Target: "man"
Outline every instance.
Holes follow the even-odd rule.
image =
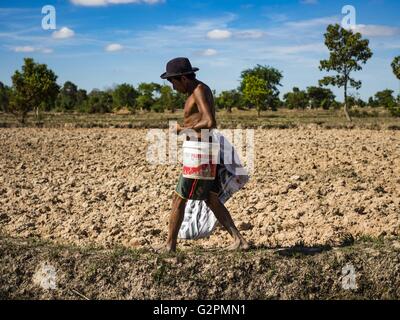
[[[236,227],[226,207],[218,200],[219,186],[218,179],[212,180],[201,180],[184,178],[181,173],[173,198],[172,209],[169,221],[169,235],[165,246],[163,249],[167,252],[176,252],[177,238],[180,227],[184,218],[185,206],[188,199],[195,200],[204,200],[221,224],[229,233],[233,238],[233,244],[227,248],[233,250],[240,249],[245,250],[249,248],[248,244]],[[183,133],[187,128],[196,131],[198,137],[201,137],[201,130],[206,129],[210,130],[217,127],[215,115],[215,110],[212,92],[208,86],[202,82],[196,79],[195,72],[199,70],[198,68],[192,68],[190,61],[186,58],[175,58],[167,63],[166,72],[161,75],[161,79],[166,79],[172,84],[174,89],[181,93],[189,95],[185,103],[183,126],[177,125],[177,133]]]

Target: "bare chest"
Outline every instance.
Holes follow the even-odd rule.
[[[189,96],[185,103],[184,110],[184,118],[186,119],[194,115],[199,113],[199,111],[197,105],[196,105],[194,97],[192,96],[193,95]]]

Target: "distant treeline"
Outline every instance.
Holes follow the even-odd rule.
[[[118,112],[121,108],[133,113],[138,110],[160,112],[168,111],[173,112],[178,109],[182,109],[186,98],[184,94],[173,91],[170,85],[162,85],[155,83],[141,83],[136,87],[130,84],[124,83],[106,90],[94,89],[88,93],[70,81],[65,82],[61,87],[56,82],[57,76],[45,65],[35,63],[32,59],[27,58],[21,72],[17,70],[13,78],[13,86],[9,87],[0,82],[0,110],[4,112],[11,112],[23,118],[29,111],[100,113]],[[322,108],[323,109],[339,108],[343,105],[335,100],[335,96],[330,89],[319,86],[310,86],[304,90],[294,87],[292,91],[287,93],[280,100],[278,87],[282,78],[282,73],[272,67],[258,65],[254,68],[243,70],[240,88],[234,90],[224,91],[215,95],[215,104],[217,108],[231,112],[233,107],[244,110],[256,107],[251,100],[251,87],[248,83],[252,76],[258,79],[269,78],[267,85],[269,93],[265,99],[265,103],[260,106],[259,111],[270,109],[274,111],[278,108],[301,109],[309,108],[314,109]],[[366,102],[359,98],[348,96],[347,104],[350,108],[354,106],[362,107],[366,106],[392,108],[397,102],[393,90],[384,90],[377,93]],[[23,96],[29,97],[35,103],[30,103]]]
[[[294,87],[292,91],[285,94],[281,101],[279,88],[283,77],[282,72],[270,66],[259,65],[241,72],[240,86],[236,89],[215,94],[215,104],[218,109],[224,109],[231,113],[232,108],[247,109],[255,108],[259,116],[262,110],[276,110],[283,107],[291,109],[319,108],[326,109],[343,107],[346,117],[351,121],[348,109],[354,106],[386,107],[393,116],[400,116],[400,96],[395,97],[393,90],[388,89],[378,92],[366,102],[361,99],[348,93],[348,88],[352,87],[358,90],[361,86],[361,82],[351,78],[351,73],[362,69],[362,65],[372,56],[368,40],[362,38],[361,33],[355,33],[351,30],[346,30],[337,25],[328,25],[325,37],[325,43],[331,53],[329,59],[320,61],[320,71],[336,72],[334,76],[326,76],[318,82],[318,85],[308,87],[304,90]],[[61,87],[57,82],[57,75],[44,64],[37,63],[31,58],[25,58],[21,71],[17,70],[12,77],[12,86],[9,87],[0,82],[0,111],[14,113],[23,124],[28,112],[35,111],[38,116],[41,111],[99,113],[118,112],[121,108],[133,113],[138,110],[161,112],[168,111],[173,112],[177,109],[183,108],[186,96],[172,90],[170,85],[162,85],[155,83],[141,83],[136,87],[130,84],[125,83],[117,85],[112,89],[102,90],[95,89],[88,93],[70,81],[65,82]],[[324,87],[330,85],[344,89],[344,104],[339,103],[331,90]],[[393,73],[400,80],[400,57],[395,57],[392,63]]]
[[[70,81],[65,82],[61,87],[56,82],[57,76],[45,65],[35,63],[32,59],[27,58],[21,72],[17,70],[13,78],[13,86],[9,87],[0,82],[0,111],[14,113],[23,122],[28,111],[43,112],[65,112],[102,113],[117,112],[123,109],[132,113],[138,111],[173,112],[184,107],[186,95],[173,91],[170,85],[162,85],[155,83],[141,83],[136,87],[130,84],[124,83],[106,90],[94,89],[88,93]],[[260,112],[267,109],[274,110],[278,108],[299,109],[324,109],[339,108],[343,105],[335,100],[335,96],[330,89],[319,86],[310,86],[304,90],[294,87],[292,91],[287,93],[280,100],[278,87],[282,78],[282,73],[272,67],[257,65],[256,67],[242,72],[242,79],[240,87],[234,90],[223,91],[217,95],[214,91],[216,108],[231,112],[233,108],[245,110],[255,108]],[[393,90],[384,90],[377,93],[366,102],[359,98],[349,95],[347,99],[348,107],[384,107],[392,110],[399,102],[394,96]],[[268,88],[264,103],[257,107],[252,100],[252,86],[247,82],[268,77],[269,82],[265,84]]]

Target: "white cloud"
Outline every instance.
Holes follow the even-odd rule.
[[[65,39],[73,37],[75,34],[75,32],[67,27],[62,27],[61,29],[52,33],[52,37],[55,39]]]
[[[178,56],[183,51],[193,53],[194,64],[202,64],[208,67],[217,65],[222,68],[254,65],[258,63],[262,63],[290,68],[297,68],[296,65],[300,65],[304,68],[310,68],[318,73],[319,61],[327,57],[329,52],[324,44],[323,35],[328,24],[341,22],[341,15],[317,17],[310,19],[288,21],[284,16],[281,23],[272,27],[248,29],[239,27],[235,28],[230,22],[237,17],[233,15],[220,17],[210,17],[205,20],[188,20],[186,24],[162,25],[152,31],[134,31],[132,40],[137,47],[143,48],[149,52],[154,51],[161,52],[168,56]],[[130,44],[125,39],[124,44],[125,50]],[[214,42],[210,45],[210,38]]]
[[[134,3],[138,4],[142,3],[151,5],[165,2],[165,0],[70,0],[73,4],[83,6],[93,6],[91,7],[100,6],[106,6],[112,4],[125,4]]]
[[[214,49],[207,49],[205,50],[201,52],[200,51],[200,55],[205,56],[213,56],[217,55],[217,51]]]
[[[267,34],[266,33],[266,32],[259,30],[241,30],[243,31],[239,31],[235,32],[235,36],[239,38],[248,39],[257,39],[262,37]]]
[[[268,53],[272,53],[278,55],[289,55],[303,53],[307,52],[312,53],[322,53],[327,52],[327,49],[323,42],[319,42],[317,43],[313,43],[297,45],[279,46],[272,46],[265,49],[263,51]]]
[[[393,36],[400,35],[400,28],[381,25],[367,25],[359,24],[353,29],[358,32],[365,36],[376,37],[388,37]]]
[[[400,49],[400,42],[391,42],[393,41],[388,42],[384,42],[378,41],[380,42],[372,43],[371,44],[371,49],[372,47],[373,51],[378,50],[393,50]]]
[[[16,52],[25,52],[23,53],[34,52],[35,50],[35,48],[31,46],[18,46],[20,47],[15,47],[14,50]]]
[[[114,52],[119,51],[123,49],[123,46],[119,44],[115,43],[111,44],[110,44],[105,47],[105,50],[108,52]]]
[[[27,53],[40,52],[48,54],[53,52],[53,49],[47,48],[41,48],[30,46],[18,46],[13,48],[13,51],[19,53]]]
[[[163,3],[166,1],[164,0],[143,0],[141,1],[148,4],[152,4]]]
[[[263,14],[263,16],[267,17],[270,21],[278,23],[281,22],[286,21],[288,20],[288,16],[286,14],[280,13],[265,13],[267,14]]]
[[[330,24],[339,23],[340,21],[338,16],[327,16],[329,17],[324,17],[305,20],[294,21],[285,23],[286,26],[297,28],[311,28],[321,26],[326,26]]]
[[[228,13],[221,17],[195,20],[197,19],[190,19],[190,24],[178,25],[164,25],[160,26],[161,30],[157,30],[155,34],[152,32],[147,32],[141,33],[140,38],[146,37],[148,38],[149,41],[157,41],[158,45],[161,42],[156,40],[159,36],[157,34],[168,37],[168,41],[177,41],[182,42],[183,39],[193,41],[204,41],[204,34],[214,29],[223,30],[227,29],[227,25],[231,22],[237,18],[236,14]],[[179,37],[177,37],[176,33],[179,33]],[[151,33],[151,38],[147,37]],[[164,31],[169,32],[166,35]]]
[[[219,29],[215,29],[211,31],[210,30],[207,34],[207,36],[209,39],[218,40],[227,39],[231,37],[232,35],[231,31]]]
[[[42,52],[47,54],[52,53],[53,53],[53,49],[47,48],[45,48],[41,50]]]

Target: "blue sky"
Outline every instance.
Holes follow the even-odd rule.
[[[400,2],[392,0],[342,1],[304,0],[280,1],[231,0],[205,1],[166,0],[107,0],[5,1],[0,1],[0,81],[10,85],[10,76],[21,67],[24,57],[33,57],[36,61],[47,64],[57,73],[60,85],[68,80],[87,90],[95,88],[104,89],[119,83],[162,82],[159,76],[164,70],[166,61],[177,56],[188,56],[194,66],[199,67],[198,78],[218,91],[235,88],[239,85],[240,72],[244,69],[260,64],[270,65],[282,71],[284,75],[282,93],[290,91],[294,85],[302,89],[317,84],[324,74],[318,70],[319,61],[329,55],[323,43],[323,35],[329,23],[341,22],[343,17],[342,10],[343,5],[353,5],[356,10],[356,29],[369,39],[374,55],[367,63],[362,71],[354,74],[355,78],[363,81],[363,87],[357,92],[365,99],[382,89],[389,88],[398,92],[400,85],[391,70],[390,64],[394,56],[400,55]],[[56,10],[56,30],[42,30],[42,9],[44,5],[53,5]],[[334,90],[340,100],[343,96],[340,90]]]

